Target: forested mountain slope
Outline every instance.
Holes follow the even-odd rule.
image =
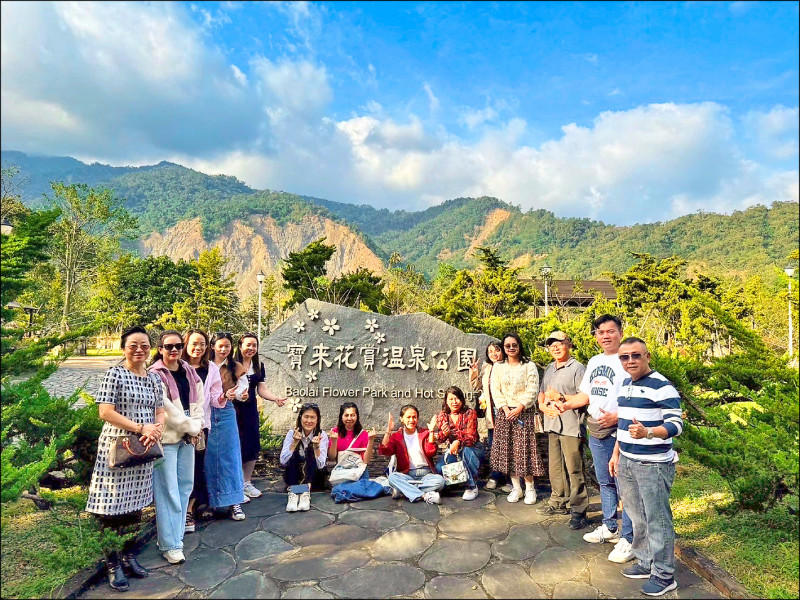
[[[355,232],[352,238],[339,231],[339,244],[357,239],[384,262],[394,252],[430,277],[443,261],[458,267],[475,266],[474,248],[484,243],[498,248],[501,255],[533,276],[545,262],[552,266],[556,277],[598,278],[608,271],[622,272],[634,263],[631,252],[646,252],[659,257],[677,254],[699,268],[722,275],[771,275],[773,267],[781,265],[792,250],[798,248],[798,203],[790,202],[775,203],[771,207],[757,206],[728,215],[697,213],[666,222],[620,227],[584,218],[561,218],[546,209],[524,211],[493,197],[453,199],[420,212],[392,211],[269,190],[254,190],[233,176],[211,176],[168,162],[142,167],[113,167],[97,164],[88,165],[68,157],[33,157],[17,152],[2,152],[2,165],[16,164],[27,183],[18,190],[29,205],[41,203],[41,194],[49,191],[49,181],[84,182],[92,186],[105,185],[115,190],[131,212],[139,217],[143,239],[152,239],[153,231],[171,242],[160,243],[161,252],[193,252],[203,244],[216,244],[235,222],[252,224],[251,216],[268,217],[271,224],[263,233],[266,245],[281,243],[268,237],[285,226],[314,222],[313,231],[324,231],[328,220]],[[194,239],[199,228],[185,223],[198,221],[203,241],[183,246],[176,237],[191,229]],[[343,257],[365,256],[363,249],[344,249]],[[292,234],[292,248],[305,237]],[[155,251],[148,243],[139,246],[143,252]],[[338,265],[346,271],[361,265]]]

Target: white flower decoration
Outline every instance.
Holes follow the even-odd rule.
[[[298,398],[290,397],[292,398],[289,398],[287,403],[293,412],[297,412],[302,404],[300,399]]]
[[[327,319],[324,320],[324,325],[322,328],[323,331],[327,333],[331,336],[334,336],[336,331],[340,330],[340,325],[337,324],[337,320],[338,319],[334,318],[329,320]]]
[[[309,370],[306,374],[305,376],[308,382],[318,381],[317,380],[317,372],[313,371],[314,370]]]
[[[310,308],[307,314],[308,318],[313,321],[319,318],[319,311],[316,309],[311,309]]]
[[[379,332],[377,332],[373,334],[373,339],[377,342],[375,343],[380,344],[386,341],[386,337],[384,333]]]
[[[367,319],[366,322],[365,329],[369,330],[370,333],[374,333],[377,328],[378,330],[379,326],[376,319]]]
[[[299,333],[305,331],[305,323],[301,320],[297,320],[293,326],[296,332]]]

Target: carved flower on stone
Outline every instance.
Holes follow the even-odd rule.
[[[340,330],[340,325],[337,324],[337,318],[331,319],[324,319],[324,325],[322,328],[322,330],[330,335],[330,336],[334,336],[336,331]]]
[[[287,403],[293,412],[297,412],[302,404],[300,399],[298,398],[293,397],[289,398]]]
[[[370,333],[374,333],[379,327],[379,326],[376,319],[371,319],[367,318],[366,321],[365,329],[369,330]]]
[[[308,382],[312,382],[317,381],[317,372],[313,371],[314,370],[309,370],[306,374],[305,376]]]
[[[386,341],[386,337],[384,333],[379,332],[377,332],[373,334],[373,339],[377,342],[375,343],[380,344]]]
[[[316,309],[311,308],[307,313],[308,318],[312,321],[317,320],[319,317],[319,311]]]
[[[297,320],[293,326],[295,330],[297,333],[304,332],[305,330],[305,325],[304,321],[300,320]]]

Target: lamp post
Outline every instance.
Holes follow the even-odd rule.
[[[262,289],[263,283],[265,279],[265,274],[261,270],[257,273],[258,287],[258,341],[260,346],[261,340],[262,318]]]
[[[540,272],[544,282],[544,296],[545,316],[549,315],[548,288],[548,280],[553,268],[546,264],[540,268]]]
[[[792,308],[791,296],[792,288],[792,278],[795,273],[795,268],[788,266],[783,270],[789,279],[788,284],[788,306],[789,328],[789,343],[788,352],[790,360],[793,355],[793,331]]]

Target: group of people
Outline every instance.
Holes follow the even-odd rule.
[[[438,504],[448,463],[460,463],[465,475],[463,500],[474,500],[479,494],[478,471],[488,449],[491,472],[485,488],[507,491],[507,502],[537,503],[534,477],[550,476],[551,496],[535,510],[546,516],[570,514],[569,527],[576,530],[586,528],[589,502],[584,472],[584,444],[587,439],[600,489],[603,523],[582,537],[589,543],[616,542],[608,560],[619,563],[635,562],[621,571],[625,577],[647,579],[641,592],[656,597],[674,589],[674,534],[669,499],[677,457],[670,440],[682,431],[680,396],[668,380],[650,368],[646,342],[633,337],[623,339],[621,319],[605,314],[594,320],[594,336],[602,351],[584,366],[571,355],[571,341],[563,331],[553,331],[544,343],[553,359],[541,378],[517,334],[509,333],[487,347],[485,363],[470,367],[470,385],[480,394],[475,409],[468,406],[463,390],[453,385],[446,390],[440,411],[421,427],[419,409],[410,403],[400,407],[398,429],[391,413],[376,452],[391,458],[386,482],[371,479],[367,466],[372,459],[376,430],[363,428],[356,403],[341,404],[336,426],[326,433],[318,404],[302,404],[294,428],[288,430],[279,457],[287,490],[287,512],[310,510],[311,490],[325,488],[329,462],[340,463],[343,456],[357,456],[361,472],[333,485],[330,493],[337,502],[361,501],[390,492],[393,497]],[[249,480],[259,451],[257,395],[280,406],[286,401],[267,390],[255,334],[241,335],[234,356],[231,334],[218,332],[211,340],[201,331],[161,333],[152,365],[145,367],[151,344],[145,329],[136,327],[122,334],[123,363],[108,370],[97,398],[103,425],[87,508],[107,527],[122,528],[139,520],[142,509],[155,498],[159,548],[170,563],[183,562],[183,534],[195,530],[192,510],[226,510],[234,520],[245,519],[241,504],[262,494]],[[164,457],[162,461],[124,469],[108,468],[108,455],[113,436],[136,433],[146,445],[161,441]],[[147,577],[128,547],[107,556],[109,583],[113,589],[128,589],[127,576]],[[548,470],[537,450],[537,430],[548,435]],[[478,418],[484,418],[488,432],[486,443],[479,441]],[[618,503],[624,507],[618,524]]]
[[[240,336],[234,353],[231,333],[218,332],[211,339],[205,331],[191,330],[184,335],[171,329],[161,332],[151,358],[151,340],[144,327],[132,327],[121,335],[122,362],[108,370],[95,397],[102,426],[86,509],[97,516],[102,527],[122,535],[131,526],[139,522],[143,509],[155,500],[158,545],[168,563],[183,563],[183,535],[195,531],[195,511],[206,517],[214,511],[226,511],[235,521],[246,518],[241,505],[262,494],[250,480],[260,450],[258,396],[282,406],[286,400],[271,393],[265,385],[265,370],[259,359],[257,336],[249,331]],[[147,450],[158,442],[164,456],[153,462],[122,468],[109,466],[109,454],[116,449],[115,439],[134,434]],[[120,552],[108,550],[106,557],[109,585],[122,592],[129,587],[128,577],[147,578],[147,570],[137,563],[129,541]]]

